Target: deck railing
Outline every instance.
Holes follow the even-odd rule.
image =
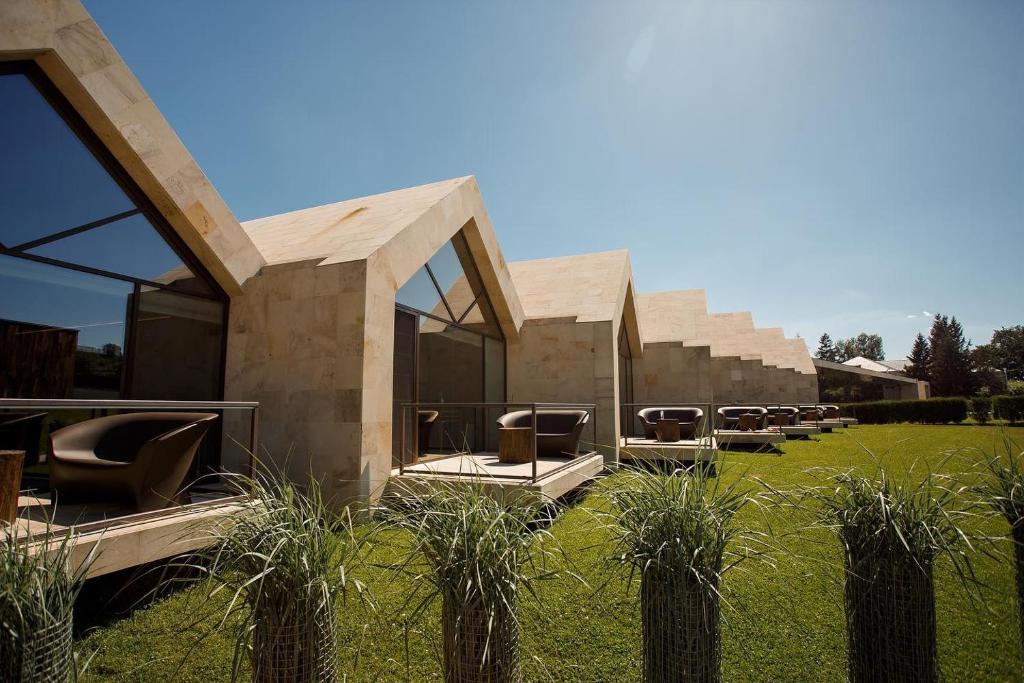
[[[248,443],[245,474],[252,476],[255,471],[255,461],[258,445],[259,415],[259,403],[250,401],[192,401],[113,399],[42,399],[0,398],[0,411],[21,410],[45,411],[84,410],[103,412],[110,411],[193,411],[198,410],[221,411],[244,411],[249,413]]]
[[[537,462],[537,410],[584,410],[588,412],[588,420],[592,435],[591,450],[597,451],[597,427],[596,404],[573,403],[509,402],[405,402],[400,404],[401,420],[399,447],[399,475],[405,474],[408,466],[418,463],[420,458],[418,413],[422,410],[474,410],[472,425],[481,425],[485,446],[487,445],[487,424],[490,416],[499,411],[503,414],[517,410],[529,410],[531,414],[532,437],[531,448],[531,468],[530,483],[536,483],[539,477]],[[430,457],[427,462],[473,454],[466,437],[463,449],[452,447],[453,453]],[[407,427],[411,425],[413,463],[406,463]],[[523,480],[521,475],[504,474],[499,472],[487,472],[486,478]],[[576,464],[575,460],[571,459],[566,463],[542,473],[545,478]],[[436,474],[429,471],[418,471],[417,474]],[[463,421],[467,426],[470,421]]]

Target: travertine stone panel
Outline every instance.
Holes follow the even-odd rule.
[[[261,404],[260,453],[299,479],[311,474],[321,480],[327,493],[341,501],[365,494],[368,485],[361,467],[363,434],[373,425],[364,425],[364,395],[380,390],[379,383],[365,383],[363,376],[366,363],[379,362],[377,350],[366,345],[364,336],[367,302],[373,300],[368,288],[365,262],[322,266],[308,261],[267,267],[245,283],[243,294],[233,299],[230,316],[225,394],[229,400],[257,400]],[[390,379],[387,388],[390,401]]]
[[[265,262],[240,225],[109,41],[77,0],[5,0],[0,3],[0,59],[32,59],[37,62],[202,263],[229,294],[238,294],[242,283],[261,268]]]
[[[646,345],[643,357],[633,360],[634,393],[636,403],[662,403],[675,404],[691,402],[709,402],[711,398],[711,360],[709,346],[686,346],[681,342],[663,342]]]

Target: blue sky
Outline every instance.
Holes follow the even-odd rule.
[[[1020,268],[1024,236],[1024,3],[1011,1],[626,3],[592,1],[484,2],[246,2],[86,0],[86,4],[240,220],[468,174],[476,174],[507,259],[514,260],[619,248],[630,248],[639,291],[704,287],[714,311],[751,310],[758,326],[780,326],[815,343],[823,330],[842,337],[864,331],[882,334],[890,359],[907,353],[914,334],[929,327],[926,313],[956,314],[976,343],[986,342],[993,328],[1024,322]]]

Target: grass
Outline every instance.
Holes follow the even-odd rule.
[[[768,523],[787,550],[774,556],[774,570],[756,562],[739,568],[724,579],[732,608],[724,610],[723,671],[729,681],[845,681],[845,660],[841,547],[829,530],[818,528],[800,532],[814,525],[813,513],[790,510],[765,517],[757,507],[743,508],[735,521],[753,530],[765,530]],[[520,605],[525,681],[640,681],[640,624],[636,593],[606,562],[609,537],[595,522],[593,512],[600,499],[592,495],[564,512],[549,529],[587,585],[567,577],[537,585],[539,600]],[[760,478],[780,490],[822,483],[810,470],[817,467],[852,468],[871,475],[878,466],[854,440],[875,452],[893,474],[909,471],[924,473],[929,467],[950,475],[977,473],[981,447],[991,453],[1000,439],[1000,430],[992,427],[883,425],[859,427],[821,436],[819,441],[787,442],[782,456],[726,452],[723,480]],[[402,561],[394,543],[373,543],[367,561],[352,574],[366,584],[376,605],[353,600],[341,607],[339,618],[342,670],[350,681],[441,681],[440,613],[436,604],[419,621],[411,621],[407,602],[412,580],[375,566]],[[191,625],[208,592],[198,589],[181,592],[85,639],[82,645],[97,652],[83,681],[193,681],[228,680],[231,672],[233,644],[230,633],[201,638],[209,622]],[[1016,618],[1011,561],[978,554],[973,562],[984,603],[968,599],[951,563],[941,557],[936,566],[939,663],[946,681],[1002,681],[1018,679]],[[1001,538],[995,545],[1009,555],[1005,520],[979,516],[967,525],[971,531]],[[1024,447],[1024,428],[1005,430]],[[187,662],[178,670],[183,654],[195,646]],[[956,448],[964,450],[961,456],[948,457]]]

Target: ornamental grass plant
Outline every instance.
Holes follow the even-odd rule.
[[[878,470],[870,477],[852,470],[838,472],[819,469],[815,473],[827,483],[802,490],[798,504],[816,509],[816,525],[830,530],[842,544],[844,567],[844,596],[847,642],[847,676],[851,683],[882,682],[931,682],[939,680],[936,626],[934,565],[940,557],[948,558],[965,587],[975,583],[970,560],[971,541],[961,525],[969,514],[961,505],[962,490],[929,472],[919,479],[895,479],[874,457]]]
[[[347,508],[339,518],[323,499],[319,483],[314,479],[301,488],[281,473],[263,473],[253,478],[227,475],[233,487],[250,498],[244,513],[216,522],[211,531],[211,546],[187,559],[183,565],[206,576],[210,604],[222,604],[214,597],[227,593],[226,606],[217,627],[235,629],[232,680],[240,680],[248,661],[253,682],[262,683],[326,683],[338,680],[338,649],[335,614],[350,588],[362,594],[362,584],[350,577],[350,569],[357,559],[362,541],[353,533],[353,522]]]
[[[642,679],[648,683],[681,682],[716,682],[722,680],[722,642],[721,635],[722,581],[725,574],[746,559],[766,556],[767,536],[742,529],[735,520],[738,511],[757,500],[751,492],[735,483],[726,485],[704,465],[687,471],[652,466],[626,471],[601,490],[611,503],[611,508],[598,513],[615,547],[609,560],[628,571],[628,587],[638,580],[642,634]]]
[[[516,683],[522,680],[519,604],[524,594],[536,598],[536,583],[558,576],[553,559],[557,551],[539,505],[526,495],[498,498],[478,483],[436,481],[401,485],[401,490],[383,502],[380,528],[399,532],[392,535],[401,560],[387,567],[406,575],[424,589],[410,594],[406,603],[411,609],[410,622],[420,619],[435,600],[441,600],[441,659],[445,683]]]
[[[1002,453],[998,450],[985,459],[985,471],[975,489],[983,505],[1006,520],[1013,551],[1012,559],[1014,570],[1021,661],[1024,662],[1024,466],[1021,462],[1024,454],[1019,446],[1009,437],[1004,436]]]
[[[77,567],[72,563],[75,540],[74,534],[51,534],[48,524],[44,534],[16,537],[10,528],[0,527],[0,679],[6,683],[65,683],[76,678],[77,672],[72,640],[73,608],[88,571],[98,552],[97,544]]]

